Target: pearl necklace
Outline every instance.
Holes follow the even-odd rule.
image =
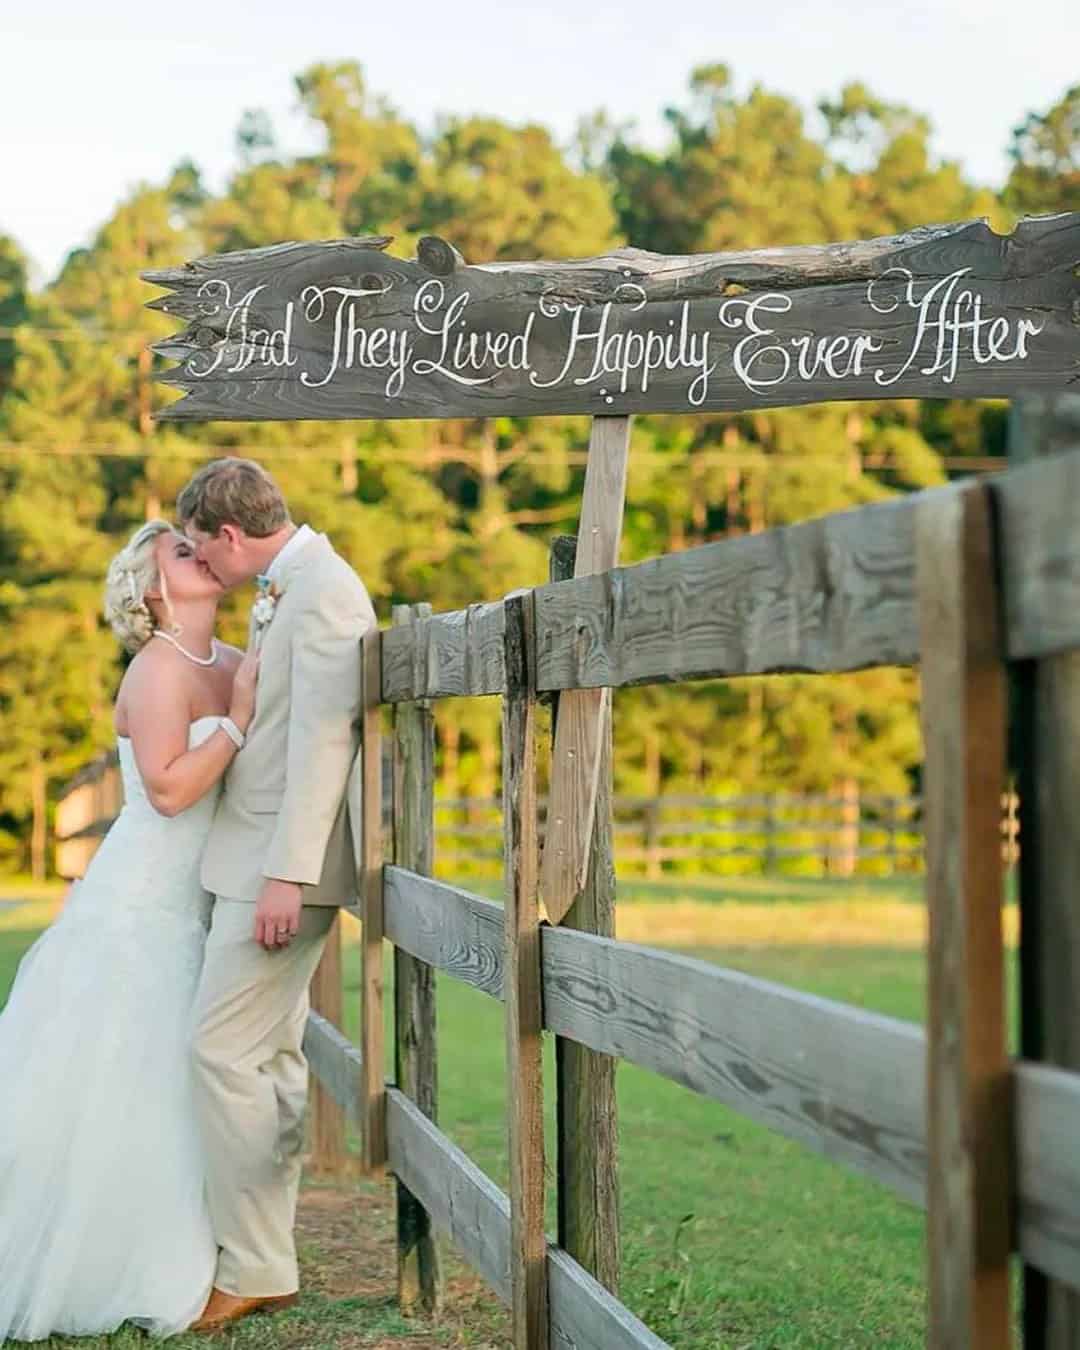
[[[204,667],[214,666],[218,658],[217,639],[211,638],[211,655],[207,658],[200,658],[189,651],[178,641],[168,633],[159,629],[155,629],[152,636],[164,639],[170,643],[188,659],[195,664]]]

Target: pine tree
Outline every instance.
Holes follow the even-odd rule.
[[[1022,214],[1048,213],[1080,210],[1080,83],[1066,91],[1060,100],[1044,113],[1031,113],[1014,131],[1010,150],[1013,166],[1004,194],[1005,203],[1013,210]]]

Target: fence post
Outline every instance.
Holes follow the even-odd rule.
[[[311,1080],[311,1130],[312,1146],[310,1162],[313,1170],[326,1174],[336,1174],[343,1170],[347,1158],[344,1111],[313,1074]],[[311,1007],[337,1028],[342,1028],[343,994],[341,923],[339,914],[335,918],[311,985]]]
[[[650,880],[659,880],[663,874],[660,855],[660,811],[661,799],[655,798],[647,803],[643,809],[643,838],[646,868],[646,878]]]
[[[1080,908],[1075,901],[1080,884],[1080,837],[1075,808],[1080,796],[1080,652],[1069,652],[1049,658],[1018,663],[1014,685],[1016,717],[1011,749],[1019,796],[1019,851],[1021,1057],[1075,1071],[1080,1069],[1080,987],[1072,955],[1080,949]],[[1026,462],[1071,447],[1080,437],[1080,396],[1040,396],[1014,400],[1010,410],[1008,456],[1010,464]],[[1080,1294],[1031,1266],[1024,1266],[1024,1350],[1080,1350]]]
[[[616,1060],[565,1038],[556,1037],[556,1080],[558,1243],[614,1295],[618,1293],[620,1265],[617,1102],[615,1087]],[[592,843],[585,889],[568,910],[561,926],[614,938],[616,887],[613,857],[611,716],[601,726],[600,762]],[[550,562],[551,581],[565,580],[573,575],[575,538],[562,535],[553,541]],[[553,740],[558,712],[557,695],[553,703]]]
[[[777,841],[778,825],[775,793],[770,792],[765,795],[765,814],[764,821],[766,838],[763,867],[764,872],[771,875],[776,869],[778,857],[777,852]]]
[[[541,865],[540,886],[549,920],[559,924],[585,884],[591,840],[602,727],[610,721],[611,689],[572,689],[565,693],[552,759],[548,811]],[[581,576],[605,571],[617,564],[624,508],[631,421],[628,417],[594,417],[591,428],[582,501],[578,546],[575,551],[575,575]]]
[[[856,779],[849,777],[843,781],[841,788],[841,808],[840,861],[839,874],[845,877],[852,877],[857,871],[860,840],[861,804],[859,786]]]
[[[532,592],[526,592],[506,597],[504,651],[506,687],[503,702],[503,819],[505,842],[505,948],[504,981],[511,1222],[510,1263],[514,1350],[547,1350],[549,1340],[546,1265],[541,976],[539,911],[535,731],[535,636]]]
[[[1000,806],[1005,764],[1005,669],[999,632],[989,495],[984,485],[974,484],[925,500],[916,517],[928,909],[929,913],[928,1144],[929,1344],[939,1350],[1002,1350],[1011,1344],[1009,1285],[1012,1138],[1010,1076],[1005,1027]]]
[[[363,1163],[365,1171],[374,1172],[386,1166],[386,1153],[383,982],[384,909],[381,700],[381,631],[374,629],[363,638],[362,759],[362,865],[361,878],[362,940],[361,1012],[362,1056],[361,1102]]]
[[[393,750],[393,856],[395,864],[421,875],[431,875],[433,862],[434,806],[434,720],[430,700],[422,699],[395,705]],[[437,1121],[437,1079],[435,975],[433,967],[394,947],[395,1077],[397,1088],[417,1104],[429,1120]],[[398,1295],[401,1311],[407,1315],[419,1307],[432,1316],[442,1310],[443,1280],[440,1246],[427,1211],[402,1182],[397,1180]],[[431,615],[430,604],[394,606],[393,624],[408,624]]]

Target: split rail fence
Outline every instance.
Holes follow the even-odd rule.
[[[725,875],[764,874],[788,870],[801,874],[846,877],[858,874],[881,876],[921,874],[924,854],[921,799],[915,795],[861,794],[854,790],[847,794],[764,793],[718,796],[672,793],[654,797],[617,795],[612,798],[614,847],[620,878],[721,880]],[[486,798],[435,799],[435,844],[438,870],[443,877],[489,876],[502,859],[501,802]],[[1001,852],[1005,864],[1013,866],[1019,858],[1018,797],[1008,791],[1001,804]],[[538,803],[541,841],[545,835],[548,801]]]
[[[922,873],[924,853],[921,798],[883,794],[735,794],[723,797],[673,793],[655,797],[617,795],[612,798],[614,848],[621,878],[702,880],[789,870],[802,874],[906,876]],[[122,785],[115,751],[95,759],[67,785],[56,812],[57,872],[67,878],[81,876],[122,804]],[[499,875],[503,856],[501,801],[488,797],[435,798],[434,845],[437,871],[444,879],[491,878]],[[1010,791],[1002,801],[1001,844],[1003,860],[1012,867],[1019,858],[1018,797]],[[538,802],[540,837],[544,837],[548,801]],[[388,799],[384,804],[384,832],[392,826]]]
[[[399,1286],[404,1306],[439,1307],[438,1231],[444,1232],[513,1310],[515,1345],[610,1349],[663,1344],[617,1299],[618,1237],[614,1063],[624,1059],[668,1077],[873,1178],[928,1211],[930,1344],[991,1350],[1011,1343],[1010,1259],[1017,1252],[1025,1266],[1025,1345],[1075,1348],[1080,1325],[1080,993],[1070,959],[1080,948],[1080,657],[1080,451],[1036,461],[1002,474],[541,587],[448,614],[403,611],[365,643],[362,1047],[354,1048],[324,1016],[312,1014],[306,1044],[318,1081],[362,1132],[365,1164],[394,1174],[399,1194]],[[878,665],[919,665],[923,686],[930,1010],[926,1029],[612,937],[609,760],[603,767],[589,882],[564,925],[544,923],[539,904],[535,721],[538,698],[562,691],[793,671],[827,673]],[[483,695],[503,697],[504,904],[432,878],[433,699]],[[436,971],[505,1003],[510,1194],[505,1194],[437,1127]],[[1010,720],[1021,799],[1022,1056],[1011,1059],[1006,1045],[1000,832]],[[544,1233],[541,1032],[557,1037],[559,1230],[553,1242]],[[391,859],[381,857],[379,743],[385,704],[393,705],[393,841]],[[394,945],[396,1081],[383,1081],[383,939]],[[1046,441],[1038,418],[1017,436],[1037,449]]]
[[[619,1243],[614,1064],[623,1059],[668,1077],[860,1172],[928,1211],[929,1344],[992,1350],[1011,1344],[1010,1259],[1024,1263],[1024,1346],[1076,1350],[1080,1338],[1080,880],[1080,437],[1034,405],[1016,418],[1013,448],[1033,461],[1001,474],[533,589],[450,614],[407,609],[365,640],[363,698],[362,1045],[341,1034],[340,934],[320,967],[305,1045],[317,1081],[316,1154],[323,1160],[342,1150],[344,1117],[360,1131],[365,1166],[397,1180],[399,1293],[404,1308],[439,1309],[442,1285],[437,1234],[445,1234],[512,1310],[515,1346],[615,1350],[663,1345],[618,1299]],[[926,1029],[614,937],[609,742],[601,770],[588,882],[562,925],[544,922],[538,897],[537,700],[569,690],[795,671],[824,674],[880,665],[919,665],[922,677],[930,1003]],[[433,700],[464,696],[502,697],[505,889],[502,905],[433,878]],[[438,1127],[435,973],[467,983],[505,1005],[510,1194],[503,1193]],[[1005,1021],[1000,830],[1010,738],[1021,808],[1021,1054],[1009,1057]],[[557,1038],[558,1234],[545,1235],[542,1032]],[[393,944],[395,1077],[384,1078],[383,942]],[[392,843],[383,858],[382,741],[385,706],[393,708]],[[1041,458],[1057,436],[1072,452]]]

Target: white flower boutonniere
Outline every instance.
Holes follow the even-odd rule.
[[[276,584],[268,576],[260,575],[256,579],[259,593],[252,607],[251,615],[254,626],[254,639],[256,647],[260,647],[267,630],[274,616],[281,593]]]

